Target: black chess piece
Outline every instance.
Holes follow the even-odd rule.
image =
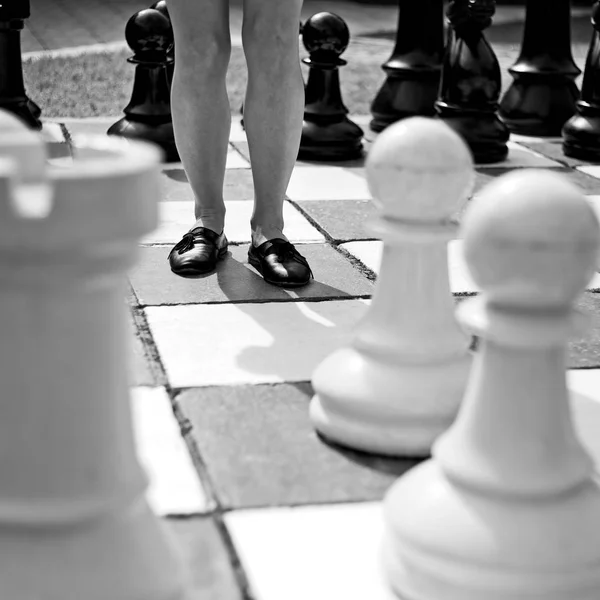
[[[30,127],[37,130],[42,129],[41,117],[41,108],[27,96],[24,84],[20,36],[26,19],[30,17],[30,5],[29,0],[21,0],[17,2],[6,2],[0,3],[0,108],[8,111],[20,118]]]
[[[149,8],[137,12],[129,20],[125,29],[126,40],[134,55],[127,60],[135,66],[135,75],[131,100],[124,110],[125,116],[110,127],[107,133],[133,139],[146,140],[157,144],[165,151],[165,159],[169,162],[179,161],[179,158],[175,143],[170,103],[170,86],[167,66],[173,61],[167,55],[173,43],[173,34],[170,21],[158,10]]]
[[[175,62],[174,63],[175,55],[175,44],[173,43],[171,47],[167,52],[167,56],[172,60],[168,63],[167,68],[170,85],[173,78]],[[160,12],[171,22],[166,0],[159,0],[153,3],[149,8],[157,10]]]
[[[386,74],[386,79],[372,103],[371,110],[373,117],[369,127],[374,131],[379,132],[398,120],[413,116],[434,116],[435,110],[434,105],[438,94],[444,50],[443,0],[398,0],[399,9],[395,48],[390,58],[382,67]]]
[[[349,160],[362,156],[363,151],[362,140],[364,133],[360,127],[347,118],[348,110],[342,100],[339,75],[339,67],[348,63],[339,57],[347,48],[350,38],[348,27],[342,18],[330,12],[321,12],[308,19],[304,25],[302,37],[304,45],[310,56],[302,61],[310,68],[305,91],[305,106],[303,127],[299,155],[301,160]]]
[[[542,136],[560,136],[564,124],[574,113],[579,94],[575,80],[581,72],[575,63],[571,52],[570,15],[570,0],[527,0],[526,17],[521,50],[519,58],[509,70],[514,80],[500,102],[499,115],[512,132],[525,135]]]
[[[577,103],[575,115],[565,123],[563,130],[563,151],[565,155],[570,157],[593,162],[600,162],[600,1],[596,1],[593,6],[591,20],[593,27],[592,38],[586,61],[580,99]]]
[[[501,73],[498,60],[491,46],[483,34],[484,30],[491,25],[495,9],[495,0],[450,0],[447,12],[450,27],[446,52],[443,63],[439,97],[436,103],[437,115],[464,138],[470,148],[476,163],[490,163],[504,160],[508,153],[509,130],[497,115],[501,90]]]
[[[243,101],[240,107],[240,114],[242,118],[240,122],[242,129],[245,129],[243,116],[244,112],[244,104]],[[300,20],[299,29],[299,35],[302,35],[303,29],[303,24]]]

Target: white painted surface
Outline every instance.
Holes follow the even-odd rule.
[[[328,354],[346,340],[365,311],[366,302],[359,300],[307,303],[302,302],[286,303],[200,305],[152,307],[146,309],[149,324],[172,386],[177,387],[252,384],[310,380],[314,368]]]
[[[333,166],[302,166],[294,169],[287,191],[287,196],[294,201],[346,200],[367,200],[371,198],[365,178],[343,167]]]
[[[173,411],[170,400],[164,388],[137,387],[132,389],[132,409],[136,446],[139,458],[149,477],[148,500],[156,513],[163,516],[196,514],[206,512],[210,507]]]

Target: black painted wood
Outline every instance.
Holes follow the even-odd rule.
[[[575,80],[581,72],[573,60],[571,49],[570,18],[570,0],[527,0],[526,17],[520,56],[509,71],[515,79],[500,102],[500,115],[511,131],[519,134],[539,136],[560,136],[564,124],[574,113],[579,94]]]
[[[348,160],[360,157],[363,152],[362,140],[364,133],[360,127],[347,118],[348,111],[342,99],[339,75],[339,68],[347,63],[340,57],[347,48],[350,38],[348,27],[342,18],[332,13],[323,12],[312,16],[304,25],[302,35],[303,43],[310,56],[302,60],[310,68],[305,93],[305,104],[304,119],[299,154],[300,159],[317,161]]]
[[[496,56],[483,31],[491,24],[495,9],[495,0],[454,0],[449,3],[447,14],[450,25],[447,48],[443,64],[439,98],[436,103],[436,113],[466,141],[477,163],[491,163],[504,160],[508,153],[507,143],[509,136],[508,127],[498,118],[498,109],[501,90],[501,70]]]
[[[24,84],[20,35],[23,28],[25,19],[30,18],[30,5],[29,0],[21,0],[17,2],[6,2],[0,3],[0,108],[8,111],[19,117],[30,127],[37,130],[43,128],[40,120],[41,108],[27,96]]]
[[[563,151],[565,155],[574,158],[595,162],[600,160],[600,2],[596,2],[592,10],[592,17],[593,33],[585,67],[581,93],[581,97],[576,106],[576,113],[565,125],[563,129]]]
[[[110,127],[107,134],[152,142],[161,147],[165,154],[165,159],[169,162],[179,161],[174,135],[170,102],[170,80],[168,68],[172,61],[167,54],[173,43],[173,34],[170,20],[158,10],[149,8],[137,12],[129,20],[125,29],[126,40],[135,55],[127,60],[136,66],[132,94],[130,101],[124,110],[125,116]]]
[[[372,120],[369,127],[374,131],[379,132],[398,120],[413,116],[433,116],[435,112],[434,105],[438,94],[444,50],[443,0],[398,0],[398,22],[395,47],[390,58],[382,67],[386,74],[386,79],[373,101],[371,106]]]
[[[174,63],[175,53],[175,44],[173,43],[171,47],[167,52],[167,55],[170,61],[167,65],[167,71],[170,85],[173,78],[175,61]],[[148,7],[154,9],[155,9],[162,13],[170,22],[170,17],[168,9],[166,0],[158,0]]]

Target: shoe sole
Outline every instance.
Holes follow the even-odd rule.
[[[171,268],[171,271],[175,274],[183,276],[190,276],[205,275],[214,272],[216,269],[216,263],[214,268],[205,270],[201,270],[197,268],[191,268],[175,269]],[[217,261],[221,260],[226,255],[228,251],[228,247],[226,246],[218,250],[217,257]]]
[[[311,280],[310,276],[305,282],[277,282],[269,279],[264,276],[262,270],[260,266],[260,261],[248,254],[248,261],[250,265],[254,267],[263,278],[263,280],[271,285],[282,288],[297,288],[302,287],[309,284]]]

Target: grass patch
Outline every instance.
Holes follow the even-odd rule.
[[[131,52],[124,49],[116,52],[60,58],[45,58],[24,61],[23,69],[28,94],[43,109],[43,116],[48,118],[71,117],[119,116],[130,99],[135,67],[126,61]],[[353,40],[343,56],[349,63],[340,70],[343,99],[350,112],[354,114],[369,114],[372,101],[385,78],[380,65],[390,57],[394,43],[392,39],[375,39],[359,38]],[[227,79],[231,111],[237,113],[242,103],[245,92],[247,76],[245,59],[242,48],[234,47],[232,53]],[[519,47],[505,32],[501,35],[497,34],[490,35],[502,69],[504,91],[512,80],[507,70],[516,58]],[[577,42],[574,46],[574,53],[581,66],[588,46]],[[303,66],[305,82],[308,75],[308,68]],[[301,57],[307,55],[302,48]]]
[[[116,52],[70,57],[43,58],[24,61],[23,68],[27,93],[43,109],[43,116],[48,118],[67,117],[119,116],[130,99],[135,67],[126,61],[131,52],[122,50]],[[370,103],[385,77],[379,65],[387,59],[391,51],[392,44],[387,42],[357,43],[350,46],[344,57],[350,63],[340,71],[344,101],[351,112],[357,114],[368,114]],[[232,112],[239,111],[245,92],[247,77],[245,60],[242,49],[233,48],[227,79],[227,84]],[[305,80],[309,70],[303,66]]]

